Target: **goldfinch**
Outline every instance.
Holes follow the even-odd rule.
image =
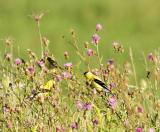
[[[55,60],[50,57],[46,57],[48,58],[45,60],[45,65],[51,72],[52,73],[56,73],[57,71],[57,69],[62,69]]]
[[[59,67],[58,66],[58,65],[56,61],[50,57],[47,57],[45,64],[46,64],[47,68],[51,69]]]
[[[49,91],[54,87],[56,82],[52,79],[48,81],[47,82],[45,85],[42,85],[40,86],[40,90],[45,91]]]
[[[94,88],[99,92],[103,91],[103,90],[107,92],[110,92],[111,94],[111,92],[106,85],[99,77],[95,75],[91,72],[85,72],[84,75],[86,78],[86,82],[93,88]]]
[[[32,94],[32,96],[30,96],[30,100],[33,99],[39,100],[43,100],[48,97],[50,92],[51,92],[51,89],[55,86],[55,82],[53,79],[48,81],[47,82],[45,85],[41,85],[39,91]]]
[[[46,62],[45,62],[47,67],[50,69],[57,68],[63,69],[61,68],[63,67],[60,67],[56,61],[52,58],[51,57],[47,57]]]

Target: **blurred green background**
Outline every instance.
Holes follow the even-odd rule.
[[[100,34],[101,36],[100,49],[105,61],[113,56],[117,59],[119,59],[120,63],[129,58],[128,52],[128,48],[132,46],[134,55],[136,58],[136,69],[141,69],[138,67],[144,67],[143,62],[142,52],[144,51],[145,54],[152,51],[160,45],[160,0],[93,0],[50,0],[0,0],[0,38],[2,39],[8,36],[15,38],[14,47],[15,52],[17,52],[17,47],[20,46],[20,55],[25,56],[25,49],[29,48],[35,52],[40,54],[40,48],[39,37],[37,31],[36,23],[29,17],[32,13],[39,12],[47,12],[41,21],[41,31],[43,36],[47,36],[51,42],[50,44],[51,50],[58,59],[63,60],[63,51],[70,51],[71,57],[74,61],[79,60],[74,55],[73,48],[66,43],[62,38],[63,35],[68,37],[70,29],[74,28],[77,34],[79,45],[82,46],[85,41],[90,41],[91,37],[95,30],[95,25],[100,22],[103,26],[103,29]],[[127,52],[121,55],[117,55],[113,54],[112,47],[112,41],[117,41],[124,45]]]

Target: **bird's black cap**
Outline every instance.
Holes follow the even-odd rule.
[[[84,72],[84,76],[85,75],[89,72],[85,71],[87,72]]]

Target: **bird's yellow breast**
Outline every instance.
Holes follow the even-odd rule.
[[[95,89],[100,92],[100,91],[104,90],[102,89],[104,88],[95,82],[93,80],[91,84],[93,88],[97,88]]]

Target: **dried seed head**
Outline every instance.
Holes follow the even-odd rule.
[[[40,14],[35,14],[31,15],[33,19],[37,22],[39,22],[42,18],[44,15],[44,13],[38,13]]]
[[[4,57],[6,60],[11,61],[12,58],[12,54],[10,53],[6,53]]]
[[[4,39],[4,42],[7,46],[11,46],[9,45],[13,44],[13,39],[10,37],[8,37]]]
[[[42,37],[43,44],[44,44],[47,48],[50,42],[48,38],[46,37]]]
[[[69,55],[67,51],[65,51],[64,54],[65,59],[68,59],[69,57]]]
[[[27,49],[27,52],[31,58],[35,58],[36,56],[36,54],[34,52],[29,49]]]
[[[85,42],[84,45],[84,46],[87,50],[89,46],[89,42]]]

